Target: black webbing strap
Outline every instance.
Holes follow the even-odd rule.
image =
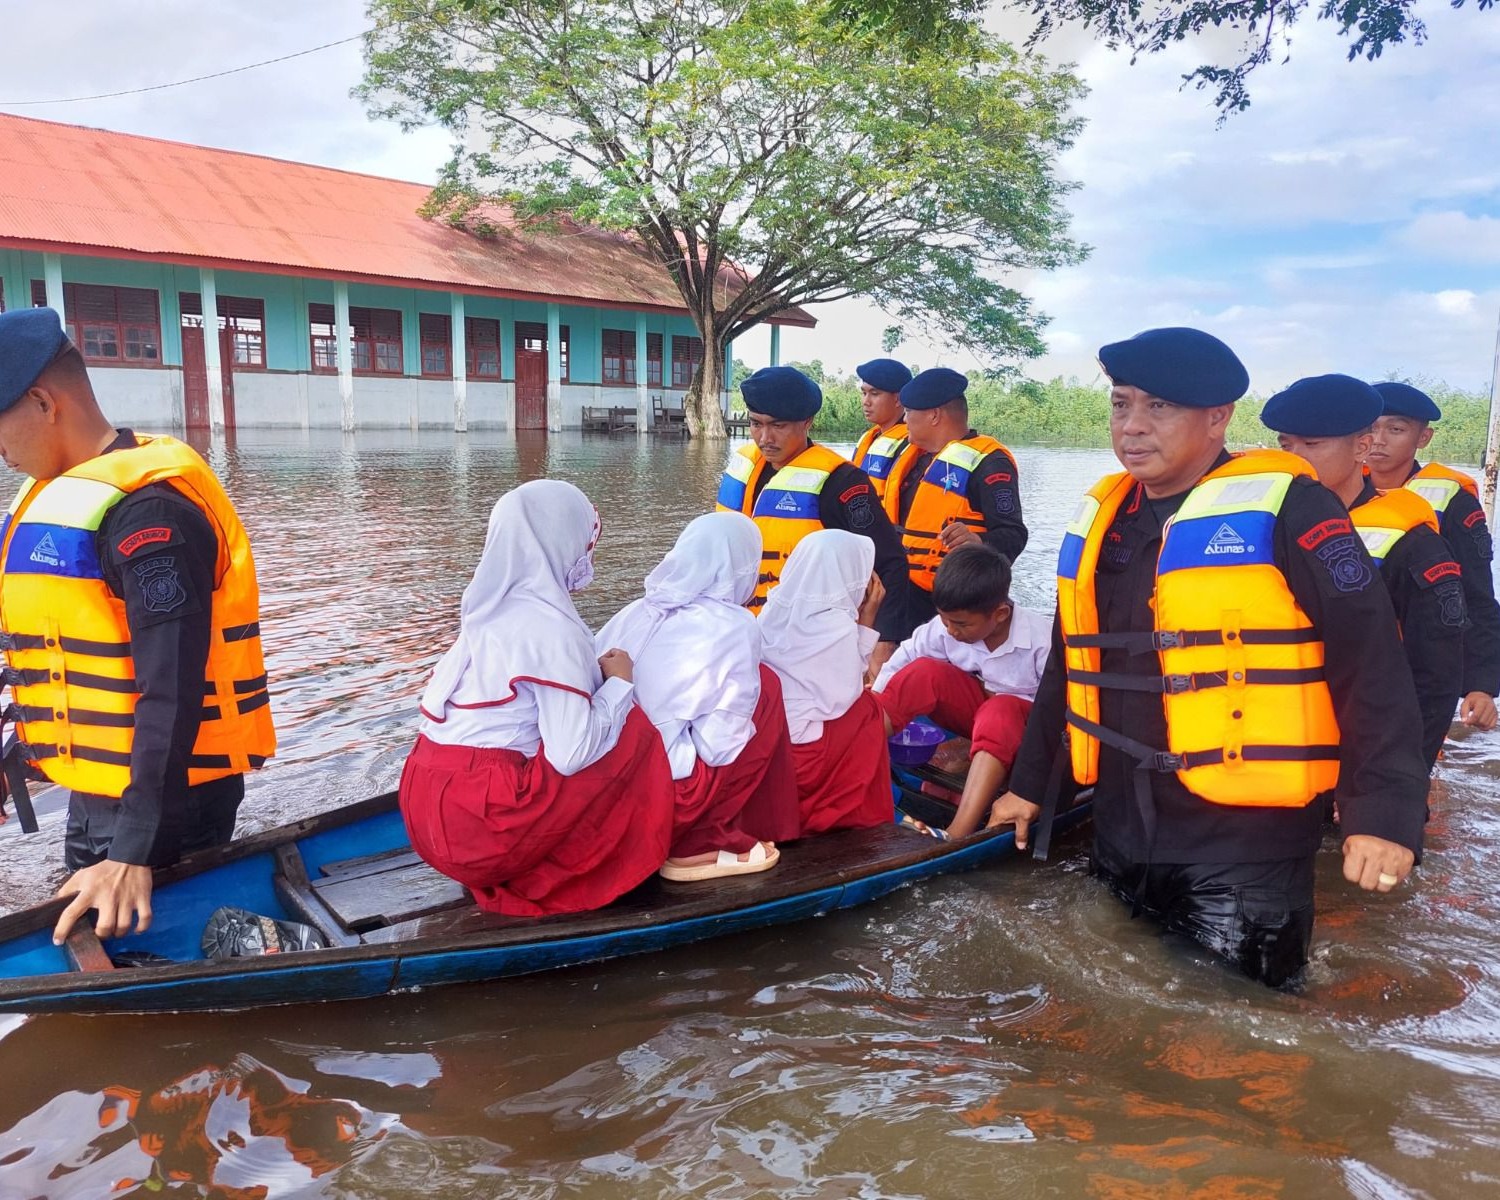
[[[1068,737],[1065,730],[1054,757],[1035,828],[1033,843],[1033,857],[1038,861],[1046,861],[1049,853],[1051,837],[1058,814],[1064,765],[1070,760],[1070,746]]]
[[[1154,653],[1164,650],[1220,645],[1237,640],[1247,645],[1290,645],[1311,643],[1322,639],[1314,628],[1289,630],[1259,629],[1243,629],[1227,635],[1221,630],[1137,631],[1069,634],[1064,637],[1067,648],[1120,649],[1132,654]]]
[[[1097,672],[1068,668],[1067,675],[1069,682],[1111,690],[1176,695],[1230,685],[1230,672],[1207,672],[1167,675],[1137,675],[1114,672]],[[1251,685],[1294,685],[1322,681],[1326,676],[1321,666],[1294,669],[1248,668],[1241,673],[1245,678],[1233,682]]]
[[[27,765],[19,750],[23,744],[13,734],[3,740],[3,755],[0,759],[0,811],[3,811],[4,798],[7,793],[14,803],[22,832],[28,834],[38,832],[39,827],[35,811],[30,798],[27,776]],[[4,722],[0,720],[0,731]]]

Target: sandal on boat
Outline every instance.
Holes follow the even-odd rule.
[[[764,843],[758,842],[750,850],[746,859],[741,860],[735,852],[719,850],[715,861],[688,866],[680,866],[668,863],[660,868],[659,875],[668,881],[681,882],[695,881],[762,872],[771,869],[779,861],[780,853],[773,845],[768,853]]]

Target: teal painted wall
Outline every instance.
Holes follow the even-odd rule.
[[[333,281],[218,269],[215,274],[218,295],[263,299],[265,307],[267,368],[272,371],[307,372],[312,369],[306,305],[334,302]],[[197,267],[66,255],[61,259],[64,282],[147,288],[158,292],[161,313],[163,365],[182,365],[179,292],[201,293],[201,276]],[[634,333],[636,316],[632,311],[565,305],[560,308],[560,323],[569,327],[570,383],[599,384],[602,378],[602,330],[619,329]],[[421,375],[419,313],[451,314],[450,292],[350,283],[349,302],[354,306],[397,309],[402,315],[405,374]],[[514,379],[515,325],[518,321],[547,323],[547,303],[482,296],[465,297],[466,316],[499,320],[501,329],[503,379]],[[31,281],[43,279],[43,256],[39,253],[0,248],[0,284],[7,309],[29,305]],[[690,318],[654,313],[646,315],[646,332],[663,334],[663,379],[671,386],[671,337],[696,335]]]

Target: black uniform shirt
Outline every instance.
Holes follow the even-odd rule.
[[[1343,833],[1373,835],[1420,850],[1428,778],[1418,742],[1419,712],[1389,598],[1339,499],[1309,477],[1299,477],[1290,486],[1274,529],[1274,558],[1297,601],[1325,642],[1327,680],[1342,735],[1337,797]],[[1151,845],[1133,791],[1135,760],[1105,744],[1092,808],[1097,836],[1135,863],[1224,863],[1269,861],[1313,855],[1320,841],[1324,805],[1315,802],[1300,808],[1224,806],[1194,796],[1174,774],[1150,774],[1157,829]],[[1138,485],[1107,531],[1095,580],[1101,631],[1151,631],[1155,572],[1164,521],[1180,507],[1188,493],[1151,502]],[[1065,666],[1059,626],[1055,621],[1053,647],[1011,777],[1011,788],[1024,799],[1040,804],[1065,721]],[[1159,695],[1101,691],[1103,724],[1148,745],[1166,747],[1165,714]],[[1159,675],[1159,656],[1108,650],[1101,654],[1103,672]]]
[[[846,462],[835,468],[825,482],[818,499],[819,518],[824,528],[846,530],[869,538],[875,546],[875,570],[885,589],[885,596],[875,622],[875,628],[881,640],[900,642],[911,633],[906,624],[908,582],[906,559],[900,540],[884,511],[866,472]],[[752,500],[758,497],[776,472],[768,465],[757,479]]]
[[[1403,647],[1414,680],[1423,726],[1423,756],[1430,770],[1452,722],[1463,673],[1463,649],[1468,622],[1461,570],[1446,540],[1427,526],[1419,526],[1399,538],[1383,561],[1380,569],[1402,631]],[[1349,508],[1354,510],[1380,495],[1367,476],[1362,491]]]
[[[969,478],[965,496],[971,508],[982,515],[984,528],[980,533],[981,540],[1005,555],[1014,563],[1026,546],[1029,535],[1022,516],[1017,467],[1011,456],[1001,449],[983,457]],[[898,510],[902,525],[906,522],[920,483],[934,456],[931,452],[919,452],[914,462],[903,478],[900,490]],[[973,429],[964,436],[970,438],[977,436]]]
[[[187,780],[188,760],[197,737],[204,704],[206,669],[211,639],[211,599],[215,585],[218,539],[204,512],[168,482],[145,485],[124,498],[106,516],[94,540],[106,584],[124,603],[139,696],[136,706],[129,783],[121,799],[109,855],[112,861],[155,866],[175,859],[175,848],[162,839],[163,828],[181,829],[184,809],[192,802]],[[105,452],[132,448],[137,444],[130,430],[123,430]]]
[[[1500,606],[1495,597],[1491,565],[1493,554],[1492,538],[1480,502],[1466,490],[1460,489],[1440,517],[1440,529],[1462,570],[1462,581],[1470,625],[1464,638],[1464,665],[1461,695],[1477,691],[1493,696],[1500,695]],[[1410,476],[1416,475],[1422,464],[1414,462]]]

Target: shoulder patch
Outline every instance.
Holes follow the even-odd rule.
[[[1321,522],[1298,537],[1298,544],[1305,550],[1311,551],[1332,537],[1352,535],[1352,522],[1346,518],[1333,518]]]
[[[123,539],[117,545],[117,550],[123,557],[128,557],[143,546],[170,542],[174,532],[168,527],[151,527],[136,531]]]
[[[1373,567],[1364,551],[1362,542],[1351,535],[1330,538],[1317,548],[1316,554],[1327,572],[1335,589],[1346,594],[1364,591],[1374,579]]]
[[[870,488],[870,484],[857,484],[843,491],[839,496],[840,503],[847,504],[856,496],[869,493]]]
[[[1440,622],[1447,628],[1465,628],[1468,624],[1467,604],[1461,583],[1456,580],[1449,580],[1436,588],[1433,594],[1438,601]]]
[[[1451,561],[1446,561],[1435,564],[1423,571],[1423,578],[1430,584],[1434,584],[1445,578],[1461,576],[1461,569],[1458,563]]]
[[[175,557],[167,554],[142,561],[134,567],[146,610],[153,613],[166,614],[176,611],[188,600],[188,595],[181,582]]]
[[[1010,473],[1001,471],[993,473],[985,477],[984,482],[989,485],[1000,483],[1007,483],[1011,481],[1013,477]]]
[[[844,501],[844,505],[851,530],[859,531],[870,528],[875,522],[875,511],[872,504],[872,498],[868,486],[862,485],[846,492],[844,497],[852,497]]]
[[[1471,528],[1485,519],[1484,513],[1483,509],[1477,509],[1462,520],[1465,528]]]

